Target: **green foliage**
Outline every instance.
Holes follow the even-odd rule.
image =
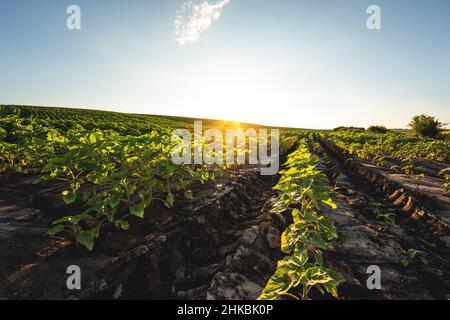
[[[450,131],[444,131],[446,132],[442,132],[441,131],[440,136],[439,138],[443,140],[450,141]]]
[[[383,212],[379,209],[375,209],[374,212],[375,215],[377,219],[383,219],[385,222],[390,224],[394,226],[396,225],[395,221],[396,215],[392,213],[387,212]]]
[[[446,168],[446,169],[441,170],[438,175],[443,178],[445,182],[443,185],[443,189],[447,192],[449,192],[450,188],[450,168]]]
[[[367,130],[368,132],[375,133],[385,134],[386,133],[390,131],[385,127],[383,126],[370,126]]]
[[[366,131],[365,128],[359,127],[351,127],[340,126],[340,127],[335,128],[332,130],[336,132],[345,131],[362,132]]]
[[[184,194],[186,198],[192,200],[194,198],[193,193],[191,190],[186,190]]]
[[[407,252],[407,258],[402,259],[401,262],[405,267],[408,267],[413,261],[418,260],[423,264],[428,266],[428,262],[426,253],[422,251],[414,249],[409,249]]]
[[[208,171],[216,169],[199,166],[176,166],[171,160],[171,152],[176,143],[170,140],[174,128],[185,128],[187,124],[156,117],[140,115],[128,115],[88,110],[7,106],[0,106],[0,172],[10,172],[44,174],[36,183],[45,183],[56,181],[64,185],[62,199],[68,205],[80,208],[77,214],[64,217],[54,222],[48,233],[52,236],[67,234],[89,250],[93,250],[95,239],[100,236],[100,226],[108,222],[122,230],[129,230],[131,217],[143,218],[147,207],[158,201],[170,208],[174,206],[176,193],[183,192],[187,198],[193,198],[193,192],[187,188],[195,182],[204,182],[215,177]]]
[[[220,168],[208,166],[175,166],[171,160],[171,153],[176,143],[170,140],[173,130],[180,128],[192,129],[192,125],[177,120],[157,116],[135,115],[89,110],[82,110],[62,108],[47,108],[23,106],[0,106],[0,173],[9,172],[42,175],[35,183],[44,183],[55,182],[62,183],[62,198],[66,204],[79,209],[77,213],[55,221],[48,233],[53,237],[62,234],[70,236],[89,250],[93,249],[95,239],[100,236],[100,225],[111,224],[121,230],[128,230],[133,219],[145,218],[146,208],[158,201],[168,208],[172,208],[180,195],[193,200],[194,194],[190,188],[195,182],[203,183],[214,178]],[[283,152],[293,147],[300,136],[309,134],[300,130],[282,130],[281,148]],[[88,235],[94,226],[95,234]]]
[[[127,209],[128,215],[144,219],[145,209],[156,201],[160,201],[169,208],[173,207],[175,200],[175,192],[184,191],[187,196],[193,195],[186,187],[197,181],[203,182],[211,177],[202,167],[179,166],[172,163],[171,158],[172,143],[169,134],[161,131],[139,136],[121,136],[111,131],[94,131],[89,133],[79,135],[77,141],[71,141],[67,142],[68,151],[60,156],[51,158],[43,169],[50,176],[67,182],[69,189],[63,192],[63,199],[68,204],[73,203],[79,198],[83,204],[84,210],[83,215],[89,216],[90,220],[113,223],[117,220],[121,221],[115,225],[122,229],[129,229],[129,224],[119,209]],[[82,227],[78,225],[79,229],[76,233],[76,238],[79,243],[85,246],[90,250],[93,245]],[[61,221],[63,225],[68,221]]]
[[[410,136],[395,132],[390,132],[386,134],[351,132],[333,132],[328,134],[324,137],[334,142],[339,147],[357,157],[382,164],[386,159],[393,158],[402,161],[404,167],[413,164],[413,159],[420,158],[450,163],[450,143],[446,141]]]
[[[318,163],[318,158],[309,151],[307,143],[304,139],[300,144],[298,150],[290,154],[286,163],[286,170],[280,172],[281,176],[279,183],[273,188],[281,193],[279,199],[274,205],[272,211],[278,214],[290,213],[294,222],[283,233],[281,241],[282,251],[288,255],[279,263],[275,274],[271,277],[259,299],[264,300],[273,300],[284,295],[298,299],[309,299],[309,294],[312,288],[316,288],[324,294],[328,293],[337,297],[337,288],[342,281],[341,276],[334,271],[324,266],[323,255],[322,251],[330,248],[330,242],[337,238],[337,231],[330,219],[319,214],[322,205],[337,208],[329,195],[327,179],[324,174],[315,169]],[[290,291],[297,287],[302,287],[296,295]]]
[[[404,166],[401,168],[403,172],[407,175],[413,175],[414,173],[414,165],[410,163],[408,163],[408,164]]]
[[[444,124],[439,121],[434,117],[423,114],[421,115],[415,116],[409,124],[409,125],[414,131],[417,134],[424,137],[437,138],[442,130],[445,124]]]
[[[381,166],[386,166],[387,161],[391,159],[401,163],[400,165],[392,165],[388,168],[394,172],[403,172],[408,175],[416,175],[417,184],[418,188],[421,180],[424,176],[424,168],[415,164],[415,159],[421,158],[433,161],[433,160],[447,163],[450,162],[450,142],[446,141],[408,136],[400,133],[390,132],[386,134],[370,133],[343,132],[337,133],[328,133],[325,137],[334,142],[337,146],[355,156],[370,161],[376,165]],[[447,168],[438,173],[445,181],[442,187],[448,192],[450,189],[450,169]]]
[[[76,239],[78,243],[84,246],[90,251],[92,251],[94,246],[94,237],[91,231],[83,231],[79,233],[78,232]]]
[[[67,190],[62,193],[63,199],[66,204],[70,204],[76,201],[77,197],[77,192],[74,190],[72,190],[70,191]]]

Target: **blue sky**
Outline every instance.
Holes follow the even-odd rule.
[[[383,124],[390,127],[405,127],[413,115],[424,113],[435,115],[442,121],[450,123],[450,0],[400,0],[196,0],[215,19],[201,21],[200,31],[180,45],[180,38],[187,30],[175,28],[177,16],[188,22],[194,9],[181,0],[130,0],[126,1],[104,0],[1,0],[0,5],[0,103],[81,107],[137,113],[179,115],[237,120],[267,124],[315,128],[329,128],[341,125],[368,126],[374,124]],[[375,4],[381,8],[382,30],[371,31],[366,28],[367,6]],[[81,9],[81,30],[67,30],[66,25],[66,7],[76,3]]]

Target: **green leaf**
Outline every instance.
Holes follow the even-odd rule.
[[[329,198],[325,200],[322,200],[323,203],[334,209],[338,208],[337,207],[337,206],[331,198]]]
[[[418,257],[421,262],[425,265],[428,265],[428,261],[426,257],[422,255],[421,255]]]
[[[93,238],[99,238],[100,236],[100,229],[99,227],[96,227],[92,228],[90,232],[91,232],[92,239]]]
[[[257,300],[276,300],[279,296],[284,294],[288,292],[292,288],[293,284],[293,280],[289,277],[287,268],[278,268],[275,273],[270,279],[267,284],[262,294]]]
[[[116,208],[120,203],[122,198],[122,194],[118,193],[117,194],[113,194],[112,196],[108,198],[108,202],[111,207],[112,208]]]
[[[146,192],[142,194],[142,198],[144,202],[144,204],[146,207],[150,205],[153,199],[153,196],[151,191],[147,192]]]
[[[92,251],[94,246],[94,243],[92,235],[90,231],[84,231],[78,235],[76,239],[78,243],[79,243],[84,246],[90,251]]]
[[[47,176],[43,176],[39,178],[34,181],[33,184],[38,184],[45,183],[51,181],[55,179],[54,177]]]
[[[300,211],[296,208],[294,208],[291,213],[294,221],[294,224],[296,224],[300,222],[301,221],[300,216]]]
[[[145,213],[145,209],[144,202],[141,202],[131,207],[130,208],[130,212],[131,214],[140,218],[143,218]]]
[[[91,133],[89,136],[89,141],[92,145],[93,144],[97,142],[97,139],[94,133]]]
[[[307,270],[307,278],[308,280],[306,285],[309,286],[313,286],[319,284],[325,284],[334,280],[327,272],[328,271],[324,269],[319,267],[312,267]]]
[[[169,192],[167,196],[166,201],[164,203],[166,207],[171,208],[173,206],[175,198],[173,194]]]
[[[410,260],[405,258],[406,259],[403,259],[400,261],[402,265],[406,267],[410,264]]]
[[[193,193],[192,190],[186,190],[184,194],[186,198],[191,200],[195,197],[193,197]]]
[[[209,176],[209,172],[205,171],[203,173],[202,171],[201,178],[202,182],[204,182],[208,181],[210,174]]]
[[[317,234],[313,234],[311,238],[309,240],[310,243],[316,247],[322,249],[327,249],[327,243],[326,243],[321,235],[316,233]]]
[[[128,222],[123,220],[116,220],[115,223],[116,227],[118,227],[122,229],[123,230],[129,230],[130,226]]]
[[[309,258],[307,249],[305,248],[301,249],[303,250],[296,250],[295,254],[292,257],[292,261],[298,266],[302,267],[307,263]]]
[[[67,204],[70,204],[76,201],[77,197],[77,195],[76,191],[72,190],[71,191],[65,190],[62,194],[64,202]]]
[[[54,227],[50,229],[49,229],[47,233],[51,236],[53,236],[64,231],[64,226],[62,225],[58,225]]]
[[[74,218],[72,217],[74,216],[66,216],[61,218],[57,220],[56,220],[51,224],[54,225],[55,225],[67,222],[70,223],[72,223]]]

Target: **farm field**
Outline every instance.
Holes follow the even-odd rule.
[[[0,113],[0,299],[181,299],[194,300],[351,299],[418,299],[443,300],[450,294],[450,144],[449,140],[417,137],[410,132],[392,131],[381,133],[357,130],[319,131],[280,127],[280,171],[277,175],[263,176],[259,170],[261,165],[174,165],[170,153],[177,144],[170,138],[175,129],[193,130],[194,119],[118,113],[90,110],[1,105]],[[71,291],[66,288],[67,268],[76,264],[83,272],[82,290]],[[203,120],[204,128],[236,129],[265,128],[260,126],[215,120]],[[369,270],[374,267],[382,269],[382,286],[376,290],[368,285]]]

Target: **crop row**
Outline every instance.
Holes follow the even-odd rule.
[[[400,160],[406,163],[412,159],[419,158],[450,163],[450,144],[448,141],[425,138],[421,138],[393,132],[385,134],[353,132],[334,132],[326,134],[326,138],[331,140],[339,147],[358,157],[380,163],[390,157]]]
[[[277,214],[288,215],[293,222],[284,232],[282,236],[282,251],[287,255],[284,259],[278,262],[277,270],[268,282],[259,299],[264,300],[274,300],[285,295],[295,299],[309,299],[310,292],[314,287],[323,294],[328,293],[335,297],[338,296],[337,288],[342,281],[341,276],[333,270],[325,267],[323,255],[323,251],[329,249],[333,240],[337,238],[337,231],[330,218],[320,214],[322,205],[337,208],[329,193],[327,177],[316,168],[320,160],[309,149],[307,139],[300,140],[298,149],[289,155],[285,165],[286,169],[280,172],[281,176],[279,182],[274,188],[280,192],[279,200],[274,204],[272,211]]]

